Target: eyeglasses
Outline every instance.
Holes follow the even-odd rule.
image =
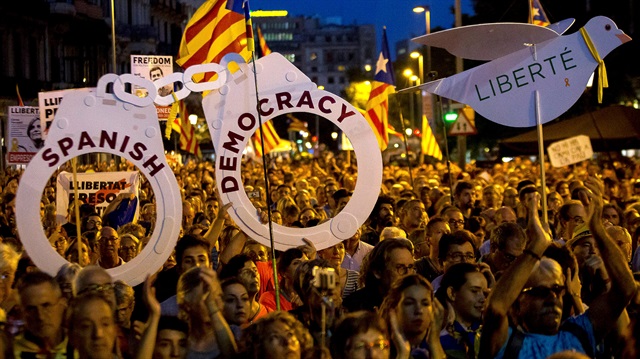
[[[448,220],[448,223],[453,226],[464,226],[465,222],[464,220],[459,220],[452,219]]]
[[[92,224],[96,226],[102,226],[102,221],[96,220],[88,220],[87,222],[88,224]]]
[[[536,298],[543,299],[548,298],[551,293],[554,293],[556,297],[560,297],[564,295],[565,291],[565,287],[558,285],[554,285],[551,287],[539,286],[526,288],[522,290],[522,294],[526,294]]]
[[[416,272],[416,268],[414,264],[406,265],[401,264],[397,264],[395,267],[397,274],[401,275],[405,275],[409,273],[414,273]]]
[[[366,355],[366,351],[381,353],[389,349],[390,345],[389,341],[380,339],[381,340],[377,340],[370,342],[366,342],[362,341],[351,344],[350,351],[354,354],[361,354],[362,356]]]
[[[473,262],[477,259],[473,253],[467,253],[455,252],[457,253],[452,253],[448,255],[449,258],[454,261],[461,262],[463,261],[468,262]]]

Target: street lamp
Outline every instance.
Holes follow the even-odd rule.
[[[416,6],[413,8],[413,12],[416,13],[425,13],[425,18],[426,34],[429,35],[431,31],[430,16],[430,7],[427,5],[419,5],[421,6]],[[427,72],[431,71],[431,47],[427,45]],[[421,77],[422,82],[425,78],[421,76]]]
[[[420,84],[424,82],[424,72],[423,68],[424,64],[424,60],[422,55],[419,51],[414,51],[410,53],[410,57],[413,59],[418,59],[419,75]]]
[[[403,76],[407,78],[409,78],[413,75],[413,71],[411,69],[407,68],[403,71]]]

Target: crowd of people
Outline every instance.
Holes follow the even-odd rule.
[[[108,269],[127,264],[144,250],[158,221],[155,195],[144,178],[137,195],[120,195],[104,211],[88,203],[70,203],[68,213],[56,213],[55,174],[42,192],[41,224],[53,249],[67,260],[55,276],[40,271],[23,249],[15,223],[15,199],[21,173],[8,169],[1,178],[0,217],[0,351],[4,358],[411,358],[640,358],[640,248],[640,162],[627,159],[616,161],[588,161],[563,168],[547,168],[546,185],[539,184],[539,166],[524,157],[487,168],[453,166],[451,172],[441,163],[410,168],[386,164],[378,199],[368,219],[352,237],[329,248],[319,248],[301,236],[299,247],[277,252],[244,233],[227,214],[234,204],[223,204],[217,196],[213,162],[195,161],[173,167],[182,195],[183,215],[179,240],[165,265],[143,283],[135,286],[112,278]],[[312,227],[332,218],[346,207],[358,181],[372,180],[357,171],[357,163],[325,151],[313,160],[270,159],[266,183],[262,164],[248,159],[242,166],[244,188],[262,221],[295,228]],[[79,172],[136,171],[129,162],[80,164]],[[543,192],[548,202],[542,206]]]

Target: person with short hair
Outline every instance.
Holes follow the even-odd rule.
[[[98,233],[98,240],[100,257],[97,263],[98,266],[107,269],[114,268],[123,264],[126,262],[119,256],[120,240],[118,232],[113,228],[105,225]]]
[[[443,271],[440,262],[438,258],[440,242],[443,235],[451,233],[450,227],[447,221],[441,217],[432,217],[427,224],[427,235],[428,243],[430,247],[429,251],[429,255],[422,258],[416,261],[416,266],[417,272],[430,281],[443,274]]]
[[[454,190],[454,204],[460,211],[463,215],[465,219],[470,217],[473,209],[475,200],[474,191],[474,185],[470,181],[462,180],[456,183]]]
[[[289,358],[294,359],[309,358],[313,350],[313,341],[309,333],[308,329],[293,316],[287,312],[272,312],[244,330],[242,338],[239,342],[240,346],[240,351],[246,359],[274,359]]]
[[[493,289],[489,299],[483,325],[480,357],[495,358],[511,357],[518,358],[545,358],[554,353],[569,349],[588,354],[595,355],[595,344],[614,328],[616,321],[636,291],[636,285],[620,251],[607,235],[600,219],[602,208],[602,186],[596,178],[589,178],[586,182],[588,199],[591,203],[589,210],[589,227],[603,258],[611,283],[611,288],[594,299],[586,312],[561,323],[563,302],[563,294],[566,290],[564,274],[558,263],[542,256],[551,239],[542,226],[538,217],[538,206],[540,195],[536,192],[528,194],[525,199],[529,222],[528,233],[530,237],[526,248],[523,253],[505,272]],[[518,328],[509,328],[510,317]]]
[[[440,241],[438,256],[438,259],[443,269],[444,273],[454,264],[463,262],[470,263],[476,263],[477,259],[474,234],[466,230],[459,230],[443,236]],[[442,277],[442,275],[434,279],[431,283],[434,289],[438,291]]]
[[[492,252],[482,257],[482,262],[487,263],[491,269],[492,272],[498,279],[503,271],[507,269],[522,253],[526,245],[526,235],[521,227],[515,223],[506,222],[501,224],[495,228],[492,232],[490,240],[494,249]]]
[[[411,199],[404,203],[399,212],[399,227],[405,231],[408,236],[414,231],[420,228],[424,228],[428,220],[424,204],[418,199]]]
[[[59,359],[66,358],[67,350],[67,338],[62,324],[67,306],[67,300],[63,297],[59,286],[54,278],[43,272],[32,272],[24,275],[20,280],[17,287],[21,312],[24,316],[24,333],[19,334],[14,340],[13,352],[16,358],[38,357],[42,356]]]
[[[334,331],[333,339],[331,342],[331,358],[336,359],[389,358],[390,354],[390,342],[386,323],[377,314],[365,311],[360,311],[345,315],[338,323]]]

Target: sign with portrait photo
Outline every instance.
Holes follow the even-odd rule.
[[[131,55],[131,74],[153,81],[160,79],[173,73],[173,56],[140,55]],[[158,117],[161,120],[166,120],[169,116],[170,110],[170,106],[156,106]],[[158,94],[161,96],[165,96],[170,95],[173,90],[172,84],[163,87],[158,90]],[[142,88],[135,88],[134,93],[140,97],[144,97],[147,95],[147,91]]]
[[[38,107],[26,106],[10,106],[7,127],[5,142],[7,147],[7,162],[10,164],[27,164],[31,159],[44,145],[44,141],[42,137],[40,119],[40,115]]]

